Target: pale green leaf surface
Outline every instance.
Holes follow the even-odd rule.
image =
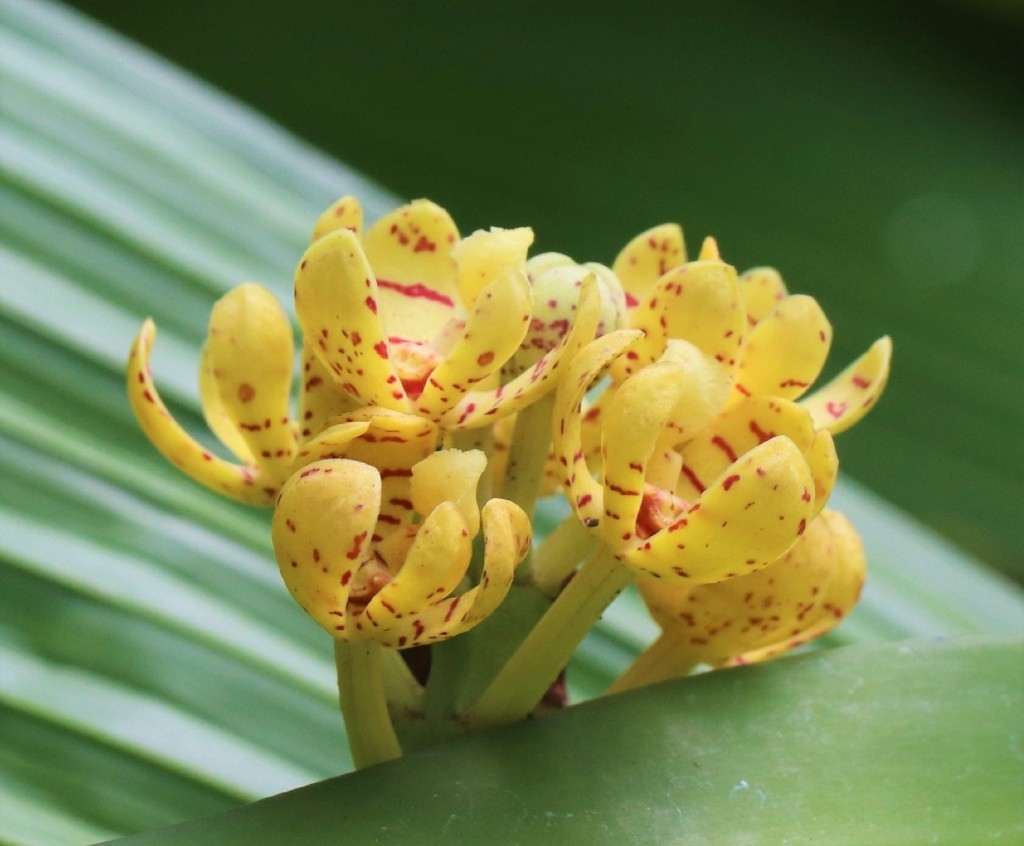
[[[397,202],[377,187],[157,59],[51,4],[0,1],[0,71],[4,79],[0,139],[0,783],[15,785],[0,814],[0,843],[71,843],[168,824],[348,769],[336,706],[329,643],[288,600],[271,558],[266,513],[247,510],[200,489],[164,462],[138,432],[123,396],[122,366],[141,318],[153,314],[160,327],[153,368],[172,409],[193,433],[208,440],[198,407],[198,356],[210,304],[218,294],[246,278],[257,277],[287,303],[292,269],[319,209],[344,192],[358,193],[373,218]],[[843,506],[867,531],[875,570],[863,610],[844,626],[839,641],[1021,630],[1020,593],[857,488],[840,491]],[[573,665],[569,681],[577,698],[598,694],[655,631],[634,593],[614,604]]]
[[[864,644],[661,684],[434,749],[183,826],[119,841],[124,846],[175,846],[197,843],[315,846],[328,834],[339,842],[391,844],[646,844],[650,843],[861,846],[866,843],[1012,843],[1024,836],[1024,764],[1018,718],[1024,703],[1021,675],[1024,644],[1019,640]],[[400,814],[390,797],[402,797]]]

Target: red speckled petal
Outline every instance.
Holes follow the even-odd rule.
[[[411,499],[410,482],[415,465],[432,454],[438,445],[439,430],[432,422],[419,417],[374,407],[367,407],[334,419],[333,424],[364,422],[369,424],[368,431],[349,443],[345,453],[346,457],[367,463],[379,469],[382,479],[382,497],[377,529],[373,540],[380,540],[397,527],[411,520],[413,507]]]
[[[839,461],[834,441],[831,434],[826,430],[819,430],[810,446],[804,452],[804,456],[808,463],[814,483],[814,506],[811,514],[816,517],[828,502],[838,477]]]
[[[200,381],[204,413],[211,428],[242,461],[257,465],[266,479],[276,478],[282,484],[295,452],[297,441],[295,427],[290,418],[290,393],[294,360],[294,348],[291,324],[275,297],[261,286],[249,283],[236,287],[216,303],[211,314],[209,332],[203,354]]]
[[[741,456],[760,444],[780,435],[786,436],[805,454],[810,448],[816,435],[811,417],[801,406],[793,402],[766,396],[759,396],[745,399],[724,411],[693,439],[680,449],[683,463],[677,494],[691,502],[700,496],[706,484],[722,473]]]
[[[444,360],[430,373],[421,395],[415,402],[417,412],[438,421],[475,386],[499,372],[502,366],[516,351],[526,331],[530,318],[532,299],[529,283],[519,270],[509,270],[487,285],[479,294],[461,337]]]
[[[321,361],[312,347],[307,342],[302,348],[302,378],[299,396],[299,411],[300,443],[314,436],[325,427],[329,419],[354,410],[359,407],[359,402],[335,382],[331,373]]]
[[[142,430],[157,449],[172,463],[192,478],[216,492],[242,502],[254,505],[272,505],[277,494],[279,481],[261,479],[255,467],[234,464],[212,454],[190,436],[173,418],[160,398],[151,375],[150,361],[157,328],[152,320],[146,320],[132,346],[127,369],[127,390],[129,401]]]
[[[677,224],[662,224],[638,235],[627,244],[615,259],[612,269],[619,278],[626,293],[627,307],[631,310],[640,304],[652,290],[659,278],[669,271],[685,263],[686,255],[683,231]]]
[[[710,583],[752,572],[765,566],[788,550],[805,530],[812,514],[813,498],[807,494],[813,487],[813,481],[806,462],[796,445],[786,437],[776,437],[748,452],[711,483],[695,505],[680,518],[635,549],[622,553],[620,557],[632,566],[669,580]]]
[[[442,419],[442,425],[449,428],[472,428],[490,424],[504,416],[514,413],[531,404],[556,387],[563,365],[571,361],[587,342],[593,338],[600,318],[601,300],[598,283],[592,278],[582,286],[576,318],[569,332],[558,345],[520,375],[493,391],[475,391],[470,393]]]
[[[283,488],[273,518],[272,533],[275,553],[281,574],[293,598],[322,627],[337,639],[352,639],[354,632],[347,606],[354,579],[361,565],[371,556],[370,539],[376,521],[381,492],[380,475],[376,469],[360,462],[338,459],[330,459],[312,464],[290,478]]]
[[[291,469],[293,473],[314,462],[330,458],[342,458],[347,456],[349,445],[353,441],[366,433],[370,426],[368,422],[345,422],[327,426],[316,436],[305,444],[296,455]]]
[[[364,239],[365,251],[378,281],[381,307],[390,335],[413,341],[429,342],[439,335],[450,318],[462,316],[453,248],[460,236],[452,219],[444,209],[426,200],[418,200],[396,210],[377,221],[367,232]]]
[[[380,590],[368,604],[356,625],[367,635],[395,647],[399,646],[398,638],[404,635],[408,640],[404,645],[414,645],[424,641],[425,628],[416,625],[419,616],[423,611],[440,602],[456,588],[465,574],[472,556],[472,538],[455,503],[443,502],[427,516],[418,531],[401,569],[394,579]]]
[[[758,267],[744,272],[740,277],[740,286],[749,324],[755,325],[771,313],[788,294],[785,284],[781,276],[774,268]]]
[[[422,627],[421,642],[436,641],[454,636],[470,629],[495,611],[504,599],[512,583],[516,566],[525,556],[530,546],[531,537],[529,519],[515,503],[494,498],[485,505],[482,513],[485,545],[485,558],[480,583],[464,593],[447,599],[417,613],[416,619]]]
[[[831,326],[817,302],[811,297],[804,295],[793,295],[786,298],[750,331],[742,351],[734,388],[734,401],[746,396],[762,394],[788,399],[795,399],[801,396],[819,375],[828,355],[832,337]]]
[[[830,382],[803,400],[803,404],[811,414],[817,426],[837,434],[851,427],[868,413],[883,391],[888,378],[892,349],[891,339],[884,337],[874,343],[867,352]]]
[[[789,552],[760,571],[714,584],[693,586],[675,585],[652,579],[639,580],[640,590],[652,613],[680,653],[682,667],[702,662],[714,665],[738,665],[766,659],[818,637],[835,627],[857,602],[864,579],[865,563],[862,547],[854,529],[842,515],[826,511],[809,525],[805,534]]]
[[[362,207],[358,199],[351,195],[346,195],[335,202],[324,211],[316,221],[310,242],[314,242],[330,232],[342,229],[346,229],[353,232],[357,237],[362,235],[364,217]]]
[[[645,332],[645,338],[612,370],[617,381],[660,357],[665,351],[668,339],[686,340],[730,369],[735,366],[745,326],[745,316],[735,271],[732,267],[719,261],[703,261],[685,264],[662,277],[651,294],[631,314],[630,325]]]
[[[587,463],[582,442],[581,419],[581,407],[584,397],[591,385],[608,365],[640,338],[639,333],[634,330],[618,330],[591,341],[577,354],[557,390],[553,414],[554,426],[553,446],[555,456],[568,489],[568,498],[581,521],[589,525],[599,525],[603,510],[603,493],[601,485],[592,477],[592,470]]]
[[[623,382],[605,405],[602,444],[604,468],[604,517],[597,531],[605,542],[615,549],[632,540],[647,481],[653,483],[660,476],[648,466],[653,459],[659,461],[673,445],[690,437],[714,418],[729,392],[728,376],[720,365],[686,342],[677,341],[674,359],[655,362]],[[673,472],[679,468],[673,463]]]
[[[376,281],[355,234],[345,229],[329,233],[310,246],[300,263],[295,275],[295,301],[296,313],[306,339],[337,384],[365,405],[376,405],[410,413],[412,408],[390,357],[385,326],[378,312],[379,293]]]
[[[466,308],[472,308],[480,292],[495,279],[510,270],[523,271],[528,250],[534,239],[534,234],[531,228],[523,227],[514,229],[491,228],[487,231],[479,230],[457,242],[453,249],[453,256],[457,266],[458,284],[462,302]]]

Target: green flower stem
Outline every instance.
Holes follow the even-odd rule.
[[[686,644],[680,636],[662,633],[649,647],[642,652],[606,691],[606,694],[617,693],[673,678],[678,678],[688,675],[696,665],[688,657],[690,653]]]
[[[340,703],[353,761],[357,769],[400,757],[402,753],[388,710],[385,693],[381,645],[368,639],[351,642],[334,640]]]
[[[599,541],[584,527],[576,515],[572,513],[543,540],[532,553],[529,575],[530,581],[546,596],[556,596],[566,581],[575,570],[578,563],[589,555],[599,545]]]
[[[532,521],[540,483],[551,445],[551,420],[554,404],[554,391],[550,393],[518,413],[504,478],[499,495],[518,504]]]
[[[550,685],[567,664],[574,651],[611,602],[633,579],[633,572],[615,558],[609,549],[602,547],[584,565],[566,587],[473,706],[463,713],[463,718],[473,725],[496,725],[522,720],[537,706]]]

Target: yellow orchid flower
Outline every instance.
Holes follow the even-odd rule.
[[[621,251],[612,266],[625,288],[629,316],[627,325],[644,330],[646,338],[612,371],[619,379],[663,355],[667,339],[680,338],[693,343],[729,369],[733,383],[729,404],[760,394],[795,400],[803,396],[821,372],[831,346],[832,328],[815,299],[804,295],[789,295],[781,276],[772,268],[755,268],[737,277],[734,270],[720,261],[716,244],[709,238],[698,261],[687,263],[682,229],[671,223],[640,233]],[[855,424],[874,405],[886,385],[891,355],[891,340],[884,336],[833,380],[803,400],[817,427],[837,434]]]
[[[288,414],[294,350],[290,322],[273,295],[259,285],[247,283],[233,289],[213,306],[200,374],[201,404],[210,429],[239,460],[236,464],[213,454],[177,424],[161,399],[153,380],[150,364],[157,327],[147,319],[133,343],[127,368],[127,387],[130,404],[145,434],[164,456],[190,476],[216,492],[251,505],[272,505],[287,476],[297,447],[296,427]]]
[[[424,199],[400,208],[376,222],[361,239],[357,228],[323,224],[299,264],[295,279],[296,314],[317,364],[308,366],[308,381],[329,378],[359,405],[372,405],[425,417],[448,429],[491,425],[500,416],[522,409],[553,388],[559,361],[572,355],[592,336],[599,318],[597,298],[582,291],[577,319],[562,343],[509,383],[499,384],[501,368],[515,354],[529,329],[533,300],[523,269],[533,233],[528,229],[480,231],[462,240],[446,211]],[[310,420],[327,416],[309,406]],[[305,425],[312,436],[318,429]]]
[[[664,632],[627,670],[610,690],[619,691],[686,674],[697,665],[732,666],[765,660],[822,636],[840,623],[856,604],[865,580],[865,558],[860,539],[850,523],[839,513],[824,511],[812,522],[799,542],[781,558],[757,572],[710,585],[685,586],[647,578],[640,579],[637,584],[652,614]]]
[[[478,451],[443,450],[417,463],[407,483],[407,496],[423,521],[400,526],[382,525],[382,474],[376,467],[349,459],[322,459],[309,464],[285,483],[274,515],[273,534],[275,552],[284,581],[300,606],[335,639],[346,641],[369,639],[396,650],[438,641],[468,631],[498,607],[511,585],[515,568],[530,546],[530,525],[516,504],[494,498],[478,509],[474,493],[487,458]],[[472,560],[473,538],[482,526],[485,546],[482,574],[474,587],[458,591]]]
[[[638,370],[618,387],[603,416],[600,477],[588,463],[581,439],[581,403],[590,385],[608,365],[637,342],[634,332],[616,332],[590,343],[574,361],[556,396],[555,454],[563,469],[569,500],[580,521],[626,565],[664,579],[709,583],[764,567],[793,545],[815,513],[815,471],[808,458],[827,465],[829,453],[808,432],[800,444],[783,433],[730,455],[691,499],[683,500],[675,492],[684,469],[673,446],[694,438],[712,422],[729,390],[729,383],[716,363],[695,347],[682,342],[672,344],[672,356]]]

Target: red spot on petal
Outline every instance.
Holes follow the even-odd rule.
[[[741,476],[738,474],[733,474],[726,478],[723,482],[723,489],[726,491],[730,490],[735,483],[740,480]]]

